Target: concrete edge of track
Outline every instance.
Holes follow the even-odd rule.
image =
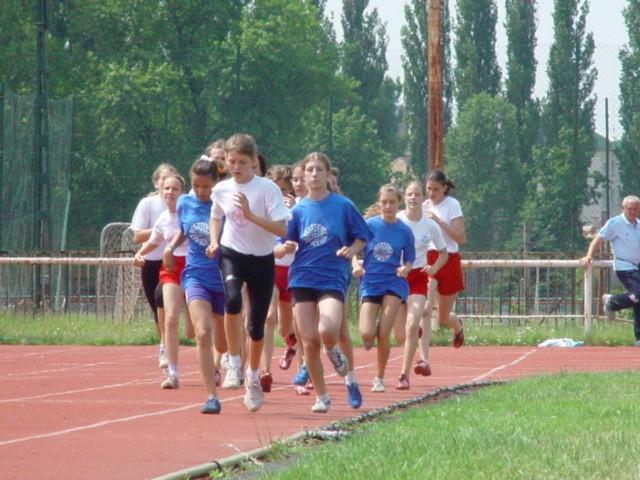
[[[267,446],[187,468],[154,478],[153,480],[188,480],[209,476],[209,472],[216,471],[222,472],[246,462],[254,462],[269,455],[276,446],[291,445],[304,440],[317,439],[324,440],[340,438],[348,434],[342,428],[364,422],[380,416],[389,414],[397,410],[406,408],[429,401],[446,399],[453,395],[472,389],[505,384],[505,381],[478,381],[454,385],[449,387],[440,387],[418,396],[369,411],[356,416],[335,421],[314,430],[303,430],[289,437],[272,442]]]

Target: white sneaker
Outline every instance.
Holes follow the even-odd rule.
[[[251,382],[247,381],[245,385],[245,389],[244,404],[250,412],[255,412],[260,409],[260,408],[263,403],[263,399],[264,397],[262,387],[259,381]]]
[[[385,391],[385,387],[382,379],[377,377],[376,376],[373,380],[372,384],[371,391],[376,393],[380,393]]]
[[[225,370],[229,370],[231,368],[230,357],[229,353],[228,352],[224,352],[221,356],[220,361],[220,367]]]
[[[175,375],[168,375],[165,380],[161,383],[161,388],[164,389],[178,389],[179,387],[179,380],[177,376]]]
[[[314,405],[311,407],[311,411],[315,413],[324,413],[328,412],[329,409],[331,404],[331,401],[324,402],[321,398],[317,397],[316,398]]]
[[[607,320],[612,321],[616,320],[615,319],[615,312],[611,309],[610,304],[611,298],[614,296],[610,294],[604,294],[602,297],[603,310],[606,316]]]
[[[636,340],[635,342],[635,346],[638,347],[640,347],[640,340]]]
[[[160,369],[164,369],[168,368],[169,364],[167,355],[165,350],[160,350],[158,360]]]
[[[226,373],[224,381],[222,385],[222,389],[236,389],[240,388],[241,382],[241,372],[239,368],[229,368]]]
[[[334,349],[330,351],[325,349],[329,359],[334,367],[336,372],[340,376],[344,377],[347,375],[349,368],[348,362],[345,356],[338,347],[334,347]]]

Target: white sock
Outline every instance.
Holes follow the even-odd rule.
[[[345,378],[345,383],[346,385],[350,385],[357,382],[357,381],[354,370],[352,370],[348,372]]]
[[[160,343],[159,346],[159,350],[160,352],[164,352],[165,351],[165,347],[164,343]]]
[[[241,362],[240,355],[231,355],[230,353],[229,358],[229,362],[232,368],[239,369],[241,366]]]
[[[247,367],[246,373],[248,381],[251,383],[259,381],[259,370],[254,370],[250,368],[252,367]]]
[[[316,398],[320,400],[324,403],[326,403],[330,402],[330,398],[328,394],[324,394],[324,395],[317,396]]]
[[[633,294],[633,293],[629,295],[630,300],[635,303],[639,303],[637,302],[639,301],[635,294]]]
[[[177,378],[178,374],[177,365],[175,364],[170,364],[168,368],[168,375],[171,376],[176,376]]]

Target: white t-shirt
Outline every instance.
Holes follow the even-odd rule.
[[[277,240],[276,236],[246,219],[242,211],[234,205],[234,194],[238,192],[242,193],[246,196],[251,211],[256,215],[272,221],[288,221],[291,217],[290,211],[284,203],[281,190],[275,183],[268,179],[254,175],[250,181],[244,184],[238,183],[232,178],[219,182],[213,189],[212,194],[213,206],[211,210],[211,217],[218,219],[225,217],[225,221],[222,231],[221,244],[243,254],[262,256],[272,253]]]
[[[158,218],[154,225],[149,241],[160,246],[164,249],[168,243],[180,230],[177,213],[171,213],[166,209]],[[186,256],[188,251],[188,240],[184,240],[174,251],[173,256]]]
[[[415,239],[415,260],[412,268],[423,268],[426,264],[426,254],[428,250],[442,250],[446,248],[446,243],[441,229],[436,222],[423,216],[417,221],[410,220],[407,216],[406,211],[402,211],[397,214],[397,218],[410,227]]]
[[[161,196],[156,194],[142,199],[138,204],[134,213],[130,227],[134,232],[153,228],[155,223],[159,217],[166,209],[166,205]],[[160,245],[153,250],[143,257],[148,260],[161,260],[164,245]]]
[[[455,198],[447,196],[440,202],[436,206],[428,199],[424,201],[422,206],[423,214],[426,214],[429,210],[436,215],[448,225],[451,225],[454,219],[463,217],[463,215],[460,204]],[[447,253],[455,253],[459,251],[459,246],[445,231],[441,229],[447,246]]]

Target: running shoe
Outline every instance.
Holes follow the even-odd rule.
[[[169,365],[168,358],[164,349],[163,349],[159,351],[159,355],[158,359],[159,367],[160,369],[164,369],[168,368]]]
[[[279,368],[283,370],[287,370],[290,366],[296,354],[296,348],[289,345],[283,352],[279,361]]]
[[[307,389],[306,386],[294,385],[294,389],[297,395],[305,396],[310,395],[310,390]]]
[[[240,368],[229,368],[226,373],[224,381],[222,385],[222,389],[236,389],[240,388],[241,382],[242,373]]]
[[[604,294],[602,297],[603,310],[606,316],[607,320],[612,321],[616,320],[615,319],[615,312],[612,310],[611,305],[611,301],[613,297],[613,295],[609,294]]]
[[[270,372],[266,371],[264,371],[260,374],[259,381],[263,392],[267,393],[271,392],[272,382],[273,384],[273,378]]]
[[[405,374],[401,374],[398,380],[396,387],[397,390],[409,390],[410,388],[409,380]]]
[[[348,403],[352,409],[356,409],[360,408],[362,404],[362,396],[357,382],[355,382],[346,385],[347,391],[347,395]]]
[[[301,386],[305,386],[309,380],[309,376],[308,371],[305,365],[302,365],[292,379],[292,383],[295,385]]]
[[[220,369],[216,368],[215,371],[214,377],[215,379],[215,383],[216,387],[219,387],[221,384],[221,374]]]
[[[321,398],[317,397],[316,398],[314,405],[311,407],[311,411],[315,413],[324,413],[328,412],[329,408],[330,408],[331,402],[330,400],[324,401]]]
[[[220,360],[220,365],[222,369],[227,370],[231,368],[230,357],[229,352],[225,352],[221,355]]]
[[[421,360],[417,361],[415,366],[414,367],[414,373],[418,375],[425,376],[429,376],[432,374],[430,366],[426,361],[421,359]]]
[[[161,384],[161,388],[164,389],[178,389],[179,387],[179,381],[177,376],[175,375],[168,375],[165,379]]]
[[[464,332],[462,328],[461,329],[461,330],[453,335],[453,347],[455,348],[459,348],[463,346],[464,344]]]
[[[255,412],[260,409],[261,405],[262,405],[264,396],[262,386],[260,381],[250,382],[252,381],[247,381],[245,385],[245,389],[244,404],[250,412]]]
[[[330,351],[327,351],[327,354],[336,372],[339,376],[345,377],[348,372],[348,367],[349,367],[347,359],[337,346]]]
[[[373,380],[372,384],[371,391],[375,393],[381,393],[385,391],[385,387],[382,379],[377,377],[376,376]]]
[[[216,397],[210,397],[201,408],[201,413],[206,414],[216,414],[220,413],[221,409],[221,405],[219,401]]]

